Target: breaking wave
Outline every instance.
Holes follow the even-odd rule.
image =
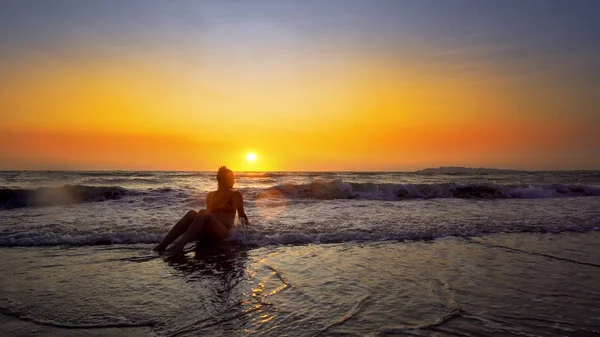
[[[348,183],[338,179],[330,182],[314,182],[306,184],[283,184],[272,187],[263,191],[261,195],[267,197],[278,197],[316,199],[326,200],[337,199],[395,200],[415,199],[450,198],[494,199],[521,198],[530,199],[587,196],[600,196],[600,187],[587,185],[572,184],[568,185],[562,184],[540,185],[504,185],[493,183],[473,183],[463,184],[455,183],[433,184],[401,184],[387,183],[383,184],[369,183]]]
[[[239,189],[250,202],[254,199],[302,199],[323,200],[346,199],[381,200],[387,201],[413,199],[451,198],[474,199],[506,199],[521,198],[525,199],[591,196],[600,196],[600,187],[591,185],[567,184],[532,185],[505,185],[494,183],[465,183],[421,184],[373,183],[349,183],[339,179],[331,181],[317,181],[305,184],[280,184],[267,188],[245,188]],[[34,189],[0,188],[0,209],[10,209],[28,207],[61,205],[123,199],[121,198],[152,195],[167,200],[179,197],[196,200],[198,191],[191,190],[187,191],[168,187],[146,189],[142,191],[128,189],[118,186],[65,185],[61,187],[45,187]],[[171,194],[167,199],[166,194]]]
[[[137,195],[142,193],[130,190],[117,186],[96,186],[74,185],[66,185],[61,187],[46,187],[35,189],[22,189],[0,188],[0,209],[7,209],[38,206],[42,206],[61,205],[77,203],[111,200],[120,199],[127,195]]]

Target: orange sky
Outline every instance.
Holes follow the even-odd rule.
[[[133,60],[114,64],[110,61],[57,64],[25,61],[9,73],[0,91],[0,109],[10,111],[4,118],[0,156],[3,169],[82,169],[211,170],[224,163],[237,170],[409,170],[438,165],[489,166],[520,168],[561,168],[573,154],[572,149],[593,150],[598,138],[583,119],[565,118],[561,113],[564,97],[548,95],[554,88],[539,82],[535,87],[487,74],[480,77],[427,78],[427,69],[419,71],[420,64],[406,64],[406,68],[380,60],[372,62],[349,61],[298,69],[275,72],[258,68],[252,76],[238,78],[234,69],[225,74],[205,69],[195,69],[201,76],[166,72]],[[522,90],[527,90],[529,97],[547,95],[542,102],[523,101]],[[246,163],[245,156],[249,151],[256,152],[260,159],[254,163]],[[598,165],[598,158],[579,159],[583,167]],[[527,109],[545,110],[539,114],[520,114]]]
[[[315,48],[291,30],[260,30],[256,34],[263,36],[268,31],[270,40],[256,44],[218,40],[219,49],[206,51],[202,46],[176,45],[172,48],[100,46],[90,52],[93,41],[80,42],[50,53],[31,52],[11,54],[0,63],[0,110],[1,116],[0,169],[181,170],[212,170],[225,164],[236,170],[411,170],[441,165],[535,169],[599,168],[600,164],[597,110],[599,106],[594,88],[569,87],[550,73],[513,70],[510,63],[481,57],[480,53],[498,50],[498,46],[455,49],[431,49],[426,41],[414,40],[403,45],[411,52],[399,53],[382,44],[325,44]],[[245,160],[247,152],[255,152],[259,159],[252,164]]]

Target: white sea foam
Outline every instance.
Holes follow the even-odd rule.
[[[396,173],[304,173],[242,175],[237,185],[242,193],[252,226],[241,234],[235,235],[231,238],[244,246],[335,242],[430,239],[447,236],[476,236],[488,233],[513,232],[548,232],[597,230],[600,226],[600,212],[597,206],[600,194],[597,178],[589,173],[533,173],[500,176],[487,180],[477,177],[443,177]],[[28,172],[0,173],[0,177],[5,176],[0,188],[0,246],[139,244],[157,243],[173,224],[188,210],[204,207],[203,196],[214,187],[214,174],[158,172],[108,173]],[[76,182],[92,179],[108,181],[117,177],[132,182],[123,186],[85,185]],[[49,176],[69,183],[56,185],[42,183]],[[140,176],[161,182],[140,186],[137,182]],[[275,184],[263,180],[277,180]]]
[[[321,243],[355,242],[399,240],[428,240],[450,236],[469,237],[501,232],[553,232],[574,231],[581,232],[598,230],[599,219],[597,213],[591,213],[589,218],[574,222],[564,222],[559,214],[554,222],[549,215],[536,219],[525,219],[521,221],[517,218],[513,219],[509,217],[484,220],[469,220],[470,215],[465,212],[466,219],[462,221],[449,217],[440,219],[438,215],[426,216],[416,223],[381,223],[380,221],[348,222],[341,221],[333,223],[326,221],[303,224],[287,224],[277,221],[255,220],[251,227],[235,229],[227,240],[246,246],[258,246]],[[133,232],[130,226],[118,226],[102,229],[92,228],[74,230],[70,225],[57,228],[53,226],[36,226],[28,228],[21,228],[18,232],[0,234],[0,246],[52,246],[56,245],[79,246],[121,244],[151,244],[160,242],[168,229],[164,227],[142,227]],[[404,215],[396,216],[391,217],[401,219]],[[356,213],[358,208],[350,211]]]
[[[356,199],[379,200],[424,199],[439,198],[462,198],[485,199],[520,198],[544,198],[590,196],[600,196],[600,187],[574,184],[527,185],[503,185],[489,182],[481,183],[460,183],[426,184],[362,183],[348,183],[338,179],[328,182],[318,181],[305,184],[281,184],[263,191],[262,194],[268,196],[277,195],[271,192],[277,192],[286,197],[316,199]]]

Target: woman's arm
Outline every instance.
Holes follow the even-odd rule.
[[[232,196],[234,203],[236,209],[242,225],[249,225],[249,221],[246,214],[245,213],[243,203],[243,198],[241,193],[237,191],[235,191]]]

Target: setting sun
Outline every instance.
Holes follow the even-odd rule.
[[[489,17],[485,20],[469,11],[480,11],[462,3],[453,11],[454,3],[438,0],[440,4],[394,1],[280,1],[246,5],[204,1],[186,3],[150,0],[147,5],[79,3],[72,9],[47,13],[44,6],[30,3],[2,7],[0,16],[15,18],[0,21],[0,121],[0,170],[146,170],[211,171],[222,165],[241,170],[262,171],[410,171],[437,166],[467,166],[538,170],[559,169],[593,169],[600,168],[597,97],[600,77],[592,75],[600,58],[591,27],[580,28],[572,16],[579,7],[560,2],[566,12],[544,13],[546,22],[534,23],[528,14],[506,14],[511,10],[521,13],[518,5],[498,4],[506,18],[494,14],[496,5],[475,1]],[[522,5],[538,17],[538,6],[555,8],[535,2]],[[580,10],[586,24],[599,21],[587,16],[595,10]],[[507,27],[508,18],[523,21]],[[186,20],[173,13],[188,13]],[[328,13],[341,19],[332,19],[320,13]],[[468,31],[459,23],[468,22]],[[521,28],[526,36],[514,32]]]
[[[257,157],[255,153],[248,153],[246,157],[247,161],[252,162],[256,161]]]

